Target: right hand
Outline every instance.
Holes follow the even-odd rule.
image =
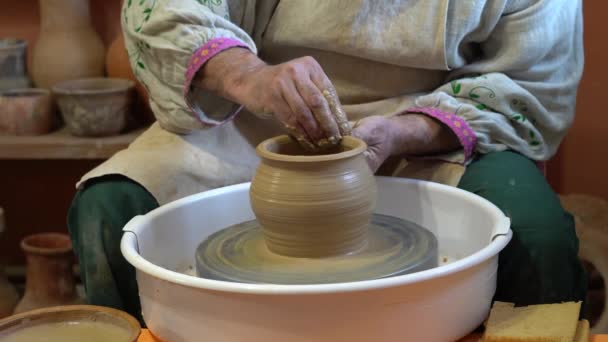
[[[341,141],[342,136],[350,133],[350,127],[337,97],[334,87],[318,63],[311,57],[302,57],[277,65],[267,65],[250,52],[239,49],[233,53],[232,58],[240,59],[239,66],[232,70],[233,75],[226,75],[227,82],[223,82],[228,97],[242,104],[250,111],[257,114],[267,114],[272,113],[276,119],[282,123],[290,135],[295,138],[306,148],[314,150],[337,144]],[[228,50],[217,55],[210,62],[219,57],[233,50]]]

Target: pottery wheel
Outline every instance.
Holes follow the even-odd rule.
[[[436,237],[429,231],[411,222],[390,216],[375,214],[369,228],[367,246],[358,251],[345,255],[323,258],[298,258],[282,256],[269,251],[265,243],[260,225],[256,220],[249,221],[229,227],[213,234],[199,245],[196,251],[196,264],[198,276],[210,279],[247,283],[298,284],[317,284],[368,280],[406,274],[436,267],[438,262],[438,246]]]

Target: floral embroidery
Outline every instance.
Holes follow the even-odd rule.
[[[223,1],[221,0],[198,0],[196,1],[202,5],[209,6],[211,5],[218,6],[220,6],[221,5]]]

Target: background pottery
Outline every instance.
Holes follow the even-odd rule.
[[[306,152],[295,142],[286,135],[263,141],[256,150],[262,161],[252,181],[250,194],[253,210],[262,227],[267,246],[272,252],[283,255],[301,257],[319,257],[344,254],[361,248],[366,244],[367,230],[375,204],[376,193],[375,181],[363,155],[366,148],[364,141],[351,137],[345,137],[338,150],[330,151],[326,154],[312,155]]]
[[[0,92],[0,133],[14,135],[38,135],[48,133],[52,128],[55,122],[55,118],[50,93],[47,89],[26,88]]]
[[[41,332],[41,327],[49,340],[55,341],[62,340],[75,341],[74,337],[82,341],[136,342],[142,328],[136,319],[124,312],[106,307],[83,305],[73,305],[71,306],[62,306],[31,311],[0,320],[0,340],[4,337],[14,337],[19,334]],[[49,330],[48,327],[54,325],[59,327],[64,335],[55,335],[58,331]],[[67,323],[79,323],[77,324],[65,324]]]
[[[18,293],[13,285],[9,283],[4,274],[2,265],[0,265],[0,319],[11,315],[19,299]],[[0,206],[0,238],[5,229],[5,222],[4,211]]]
[[[78,136],[105,136],[119,134],[127,125],[133,102],[133,92],[134,82],[129,80],[101,78],[93,78],[68,81],[58,84],[52,88],[63,118],[70,132]]]
[[[37,87],[44,88],[50,88],[57,83],[66,80],[89,77],[100,77],[104,75],[104,63],[105,55],[103,43],[91,25],[89,4],[89,0],[45,0],[39,1],[41,19],[40,34],[33,53],[32,77]]]
[[[26,255],[27,263],[26,286],[24,296],[15,309],[15,314],[35,309],[63,305],[78,304],[82,302],[76,292],[74,276],[72,270],[74,259],[70,238],[67,234],[51,233],[43,233],[27,236],[22,240],[21,246]]]
[[[8,38],[6,39],[0,39],[0,91],[15,88],[24,88],[28,87],[30,83],[27,75],[26,58],[27,42],[23,40]]]
[[[154,116],[150,108],[148,95],[146,90],[140,82],[136,78],[132,70],[125,45],[124,36],[120,31],[115,40],[109,46],[106,57],[106,69],[108,77],[115,78],[129,79],[135,82],[135,89],[138,95],[135,102],[133,115],[138,122],[142,124],[149,124],[155,120]]]

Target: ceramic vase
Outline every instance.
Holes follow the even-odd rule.
[[[110,45],[107,52],[106,59],[106,69],[108,77],[117,78],[128,79],[135,82],[135,89],[138,96],[137,96],[134,107],[134,115],[136,120],[142,124],[149,124],[155,120],[149,105],[149,100],[147,91],[137,79],[134,74],[131,67],[127,51],[125,45],[125,41],[122,32],[120,32]]]
[[[0,125],[0,133],[11,135],[39,135],[47,133],[52,129],[55,123],[55,119],[50,92],[45,89],[26,88],[6,91],[0,94]]]
[[[40,0],[41,25],[40,34],[33,54],[32,77],[37,87],[44,88],[50,88],[57,83],[62,81],[87,77],[100,77],[104,75],[104,67],[105,53],[103,43],[91,24],[89,2],[88,0]]]
[[[35,309],[64,305],[80,304],[81,300],[77,294],[72,267],[74,263],[74,257],[69,236],[65,234],[53,233],[43,233],[27,236],[21,242],[21,247],[25,254],[27,262],[26,285],[24,296],[15,309],[15,314]]]
[[[15,288],[6,278],[4,274],[4,270],[0,266],[0,319],[11,315],[16,305],[19,300],[18,294]],[[0,206],[0,237],[5,229],[5,225],[4,212]]]
[[[18,88],[24,88],[29,87],[30,82],[27,75],[26,58],[27,42],[23,40],[9,38],[7,39],[0,39],[0,91]]]
[[[367,239],[367,230],[375,204],[376,196],[375,180],[363,154],[367,145],[361,140],[351,137],[345,137],[337,150],[315,155],[308,154],[295,142],[286,135],[263,141],[256,149],[261,161],[251,185],[250,192],[251,206],[262,228],[267,247],[274,253],[295,257],[324,257],[352,252],[365,246]]]

